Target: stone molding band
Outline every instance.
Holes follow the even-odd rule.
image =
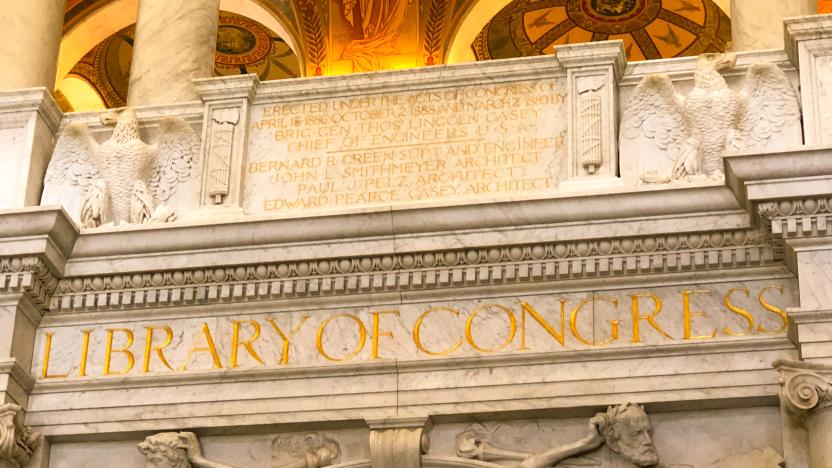
[[[466,249],[347,258],[320,259],[279,263],[87,277],[66,278],[59,281],[50,304],[51,312],[122,309],[155,306],[220,303],[229,300],[269,299],[360,294],[375,292],[391,292],[613,277],[772,265],[783,259],[767,240],[767,234],[752,229],[699,234],[650,236],[633,238]]]

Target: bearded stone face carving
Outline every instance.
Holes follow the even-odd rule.
[[[605,415],[600,415],[601,425],[601,432],[610,450],[630,462],[641,467],[653,466],[660,460],[652,439],[652,426],[646,413],[642,406],[631,404],[617,406],[610,407]]]
[[[146,458],[148,468],[189,468],[192,466],[188,459],[186,444],[188,443],[188,437],[183,433],[167,432],[169,433],[160,433],[147,437],[144,442],[139,444],[138,449]]]

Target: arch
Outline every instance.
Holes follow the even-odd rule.
[[[476,60],[471,49],[471,45],[477,36],[491,19],[504,8],[514,0],[478,0],[470,6],[468,11],[452,32],[450,36],[448,51],[446,55],[446,61],[448,64],[469,62]]]
[[[60,83],[78,61],[98,44],[112,35],[137,22],[138,0],[114,0],[105,4],[64,34],[61,44],[56,82]],[[298,57],[303,57],[299,46],[300,42],[296,35],[292,33],[287,20],[270,8],[265,7],[259,0],[220,0],[220,9],[247,17],[264,25],[280,36]],[[305,71],[301,66],[301,74]]]
[[[80,112],[100,110],[107,108],[102,98],[96,90],[94,86],[88,82],[85,78],[73,74],[69,74],[57,85],[64,95],[72,97],[71,104],[74,112]]]

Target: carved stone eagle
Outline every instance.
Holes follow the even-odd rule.
[[[77,187],[84,191],[80,219],[83,227],[96,227],[107,224],[139,224],[171,221],[176,217],[171,209],[163,205],[176,190],[178,185],[194,177],[198,160],[200,138],[182,118],[168,117],[161,121],[159,135],[155,144],[149,145],[140,139],[138,120],[134,111],[127,108],[117,112],[109,112],[99,116],[102,124],[115,126],[112,136],[101,144],[97,143],[89,127],[82,123],[71,123],[61,131],[46,174],[42,204],[67,204],[66,186]]]
[[[754,64],[748,70],[742,91],[738,93],[731,89],[720,71],[732,68],[737,62],[734,54],[704,54],[698,58],[694,79],[694,88],[686,97],[678,93],[668,75],[660,74],[647,76],[639,84],[623,109],[620,137],[622,154],[639,155],[641,180],[646,183],[666,183],[673,180],[694,178],[698,176],[720,179],[724,176],[722,157],[727,151],[780,149],[802,143],[801,116],[798,98],[795,89],[784,72],[776,64]]]

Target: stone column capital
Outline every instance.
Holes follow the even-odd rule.
[[[23,415],[21,406],[12,404],[0,405],[0,466],[8,466],[14,468],[23,468],[31,458],[40,441],[41,435],[33,432],[23,424]]]
[[[774,366],[780,374],[781,394],[782,401],[789,412],[800,417],[806,417],[832,407],[832,366],[810,363],[790,361],[776,361]]]
[[[396,419],[366,421],[371,428],[370,439],[370,446],[372,466],[406,468],[421,468],[421,456],[429,450],[429,433],[432,426],[429,418],[420,417],[418,418]]]

